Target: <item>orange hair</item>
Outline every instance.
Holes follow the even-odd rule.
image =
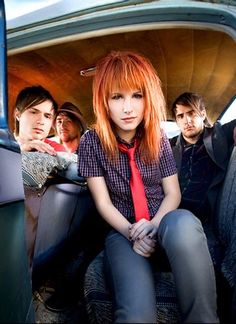
[[[108,100],[109,96],[113,91],[138,89],[144,94],[144,116],[141,125],[139,125],[141,133],[141,137],[139,149],[142,160],[149,163],[159,158],[161,135],[161,121],[165,120],[165,103],[160,80],[153,66],[147,59],[140,55],[132,52],[112,52],[97,64],[95,76],[93,82],[93,104],[96,120],[94,127],[100,139],[105,151],[111,159],[116,159],[118,152],[118,145],[109,114]]]

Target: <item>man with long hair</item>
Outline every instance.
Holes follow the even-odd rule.
[[[207,238],[216,271],[219,287],[219,292],[218,297],[222,295],[224,299],[218,298],[220,308],[224,309],[223,315],[229,317],[231,311],[227,308],[231,302],[226,299],[229,288],[228,284],[221,274],[222,260],[224,265],[224,274],[232,287],[236,285],[236,281],[231,278],[236,278],[236,274],[231,266],[227,266],[226,259],[222,259],[231,241],[231,233],[222,233],[223,229],[217,229],[218,202],[225,177],[229,160],[234,144],[234,140],[236,120],[230,122],[222,125],[218,120],[213,126],[208,120],[204,100],[200,94],[189,92],[185,92],[178,96],[175,100],[172,106],[172,112],[181,132],[180,136],[175,137],[170,140],[177,165],[182,196],[180,207],[188,209],[196,215],[202,222]],[[230,247],[231,252],[227,253],[229,258],[235,261],[236,243],[234,248]],[[228,219],[228,225],[225,224],[224,228],[235,228],[234,224]]]

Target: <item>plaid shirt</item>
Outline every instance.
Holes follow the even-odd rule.
[[[90,130],[83,135],[80,142],[78,153],[78,166],[80,174],[85,177],[98,177],[103,176],[107,185],[112,203],[124,216],[132,222],[134,222],[134,211],[130,187],[129,183],[131,174],[127,154],[125,153],[119,152],[119,160],[115,163],[109,160],[102,148],[100,140],[98,136],[94,130]],[[138,167],[141,173],[147,199],[148,203],[148,206],[151,217],[154,217],[163,199],[164,195],[162,187],[162,179],[177,173],[175,161],[172,152],[169,141],[164,133],[161,144],[160,160],[150,164],[146,164],[140,160],[138,152],[135,153],[136,161]]]

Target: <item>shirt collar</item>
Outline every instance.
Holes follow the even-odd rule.
[[[134,143],[136,139],[140,139],[141,137],[141,132],[142,131],[138,130],[135,135],[131,142],[129,143],[122,139],[117,135],[116,134],[116,138],[118,142],[123,144],[125,145],[129,148],[130,148],[134,146]]]
[[[201,133],[199,138],[196,143],[192,144],[186,142],[182,134],[181,134],[180,138],[180,142],[183,147],[189,147],[193,145],[201,145],[203,142],[203,133]]]

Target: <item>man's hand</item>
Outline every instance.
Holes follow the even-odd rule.
[[[21,151],[27,151],[25,152],[33,151],[37,151],[43,153],[47,153],[53,156],[57,155],[56,154],[56,152],[53,147],[46,143],[41,140],[26,140],[24,141],[20,140],[18,141]]]

